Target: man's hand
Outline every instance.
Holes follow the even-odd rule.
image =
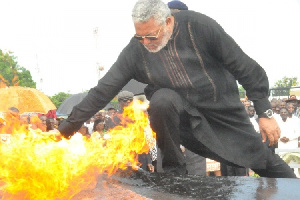
[[[58,141],[62,140],[63,137],[60,132],[56,129],[52,130],[48,131],[50,132],[46,132],[48,136],[49,134],[50,138],[54,140],[54,141]]]
[[[154,172],[154,166],[151,164],[147,164],[147,166],[150,172]]]
[[[272,146],[277,143],[281,133],[280,129],[275,119],[273,117],[271,118],[259,118],[259,124],[260,132],[262,136],[262,142],[266,142],[267,136],[269,140],[270,141],[269,146]]]

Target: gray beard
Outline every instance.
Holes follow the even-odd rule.
[[[171,34],[173,33],[166,31],[164,31],[163,34],[164,34],[160,45],[157,45],[157,48],[153,50],[149,49],[144,45],[144,46],[148,51],[152,53],[156,53],[158,52],[166,46],[168,42],[171,37]]]

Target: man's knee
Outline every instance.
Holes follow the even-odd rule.
[[[176,108],[178,109],[182,108],[182,101],[180,95],[174,91],[170,89],[164,88],[157,90],[153,95],[150,101],[150,109],[153,110],[159,110],[160,112],[167,111],[170,109]]]

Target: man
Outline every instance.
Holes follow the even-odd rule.
[[[250,105],[249,107],[248,105],[248,115],[250,119],[250,121],[252,124],[256,132],[259,133],[259,127],[256,119],[255,118],[255,110],[254,106]]]
[[[230,165],[251,168],[262,177],[286,177],[295,178],[294,173],[283,160],[268,149],[266,142],[271,146],[277,142],[280,135],[280,130],[276,122],[271,116],[272,112],[268,96],[268,79],[265,72],[256,62],[246,55],[230,36],[224,31],[220,25],[210,18],[202,14],[191,11],[181,11],[171,15],[170,9],[161,0],[139,0],[133,8],[132,15],[136,33],[121,53],[115,63],[100,81],[96,87],[91,89],[85,99],[75,107],[66,122],[59,127],[59,131],[67,138],[71,135],[89,118],[98,110],[102,108],[132,79],[148,84],[145,89],[145,93],[150,103],[148,111],[152,129],[157,133],[157,141],[163,155],[162,165],[165,172],[186,173],[184,156],[180,148],[180,143],[186,148],[202,156]],[[254,103],[255,109],[259,117],[259,124],[262,138],[256,134],[243,105],[240,101],[236,79],[245,88],[248,98]]]
[[[298,127],[294,120],[288,117],[288,112],[287,108],[282,108],[280,109],[280,113],[281,119],[278,123],[282,132],[280,139],[278,143],[278,148],[284,149],[293,148],[298,148],[298,138],[300,135],[298,135],[297,128]]]
[[[247,101],[246,99],[243,103],[246,110],[248,113],[248,108],[251,104],[251,101],[247,99]]]
[[[295,111],[295,108],[293,103],[287,103],[287,106],[286,107],[288,112],[288,116],[287,116],[290,122],[294,124],[296,130],[300,131],[300,119],[296,116],[294,115]]]
[[[300,106],[300,100],[297,100],[297,99],[296,95],[290,95],[289,99],[285,101],[288,103],[292,103],[294,106],[294,111],[295,109],[294,114],[294,115],[299,118],[300,118],[300,109],[299,104]]]
[[[279,105],[280,109],[282,108],[286,108],[286,104],[288,104],[284,101],[281,101]]]
[[[168,2],[168,4],[167,4],[170,9],[172,13],[179,12],[181,10],[188,10],[188,8],[186,4],[178,0],[175,0]]]
[[[55,120],[52,118],[47,118],[46,121],[46,132],[52,131],[56,129],[55,126]]]
[[[134,96],[135,95],[131,92],[127,91],[121,91],[118,95],[117,97],[120,108],[120,110],[113,115],[111,117],[107,119],[106,124],[108,129],[111,129],[118,125],[122,125],[121,122],[122,122],[121,117],[122,119],[122,113],[124,112],[124,108],[128,106],[132,103]],[[151,172],[154,172],[154,167],[152,164],[152,160],[150,154],[153,155],[152,154],[153,149],[151,149],[149,154],[147,153],[139,154],[138,159],[141,164],[141,166],[140,167],[145,170],[147,170]]]
[[[126,91],[121,91],[118,95],[117,97],[119,106],[119,110],[113,115],[106,119],[106,124],[108,129],[114,128],[115,126],[120,124],[121,122],[122,115],[124,108],[130,105],[130,103],[132,103],[134,95],[132,92]]]

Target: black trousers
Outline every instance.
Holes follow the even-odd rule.
[[[172,90],[163,88],[158,90],[152,95],[148,111],[150,119],[151,128],[156,132],[157,138],[157,143],[162,152],[162,166],[165,172],[186,173],[186,164],[184,156],[180,148],[180,144],[181,144],[191,151],[204,157],[212,159],[230,166],[243,167],[245,166],[238,166],[224,159],[209,149],[194,137],[191,131],[189,123],[189,115],[184,111],[183,102],[179,94]],[[292,169],[277,155],[266,146],[265,150],[267,157],[267,162],[266,169],[251,169],[262,177],[281,178],[296,178],[296,177]]]

